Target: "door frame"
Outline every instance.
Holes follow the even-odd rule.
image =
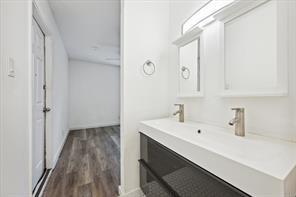
[[[0,44],[0,196],[2,196],[2,186],[3,182],[2,171],[2,153],[3,147],[2,149],[3,129],[3,107],[3,94],[4,84],[3,86],[4,81],[3,77],[4,71],[3,64],[4,66],[3,58],[4,60],[3,49],[3,44]],[[2,1],[0,1],[0,43],[3,43],[3,23],[2,19],[3,7]]]
[[[42,14],[42,12],[38,4],[37,0],[33,0],[32,3],[32,20],[35,19],[44,34],[45,38],[45,77],[46,91],[45,96],[46,94],[45,101],[46,107],[52,107],[52,79],[53,75],[52,77],[53,54],[52,56],[53,45],[52,40],[51,33],[48,27]],[[52,145],[52,111],[48,113],[47,113],[45,117],[45,153],[46,151],[45,158],[45,165],[46,169],[52,169],[54,166],[53,160]],[[33,138],[32,140],[31,144],[32,142],[33,144]]]

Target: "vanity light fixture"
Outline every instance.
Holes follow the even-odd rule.
[[[189,30],[196,26],[201,27],[205,26],[206,25],[215,20],[213,16],[213,14],[217,13],[217,12],[234,2],[236,0],[211,0],[207,3],[201,8],[193,14],[190,18],[185,21],[182,27],[182,32],[183,34],[187,32]]]

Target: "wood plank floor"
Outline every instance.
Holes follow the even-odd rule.
[[[109,197],[118,196],[118,186],[120,182],[120,126],[115,126],[113,127],[106,127],[90,129],[70,131],[67,139],[56,167],[53,172],[44,190],[43,197]]]

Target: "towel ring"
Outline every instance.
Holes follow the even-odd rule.
[[[182,65],[181,71],[181,75],[183,79],[188,80],[190,77],[190,71],[187,67],[183,66]]]
[[[143,71],[146,75],[150,76],[154,74],[155,72],[155,65],[152,61],[148,60],[143,64]]]

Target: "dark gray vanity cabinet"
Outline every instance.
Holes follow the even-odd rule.
[[[249,195],[243,192],[200,167],[164,146],[145,135],[141,133],[140,137],[141,151],[141,157],[139,161],[140,165],[140,187],[147,197],[214,197],[244,197]]]

